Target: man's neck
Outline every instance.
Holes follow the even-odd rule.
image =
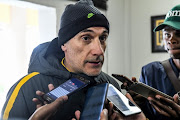
[[[177,68],[180,70],[180,59],[173,59],[174,62]]]

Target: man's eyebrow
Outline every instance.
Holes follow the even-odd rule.
[[[94,31],[89,29],[85,29],[80,32],[94,32]]]
[[[89,29],[85,29],[80,32],[94,32],[94,31]],[[104,30],[103,33],[105,33],[109,34],[108,30]]]
[[[109,34],[109,31],[108,30],[104,30],[103,33]]]

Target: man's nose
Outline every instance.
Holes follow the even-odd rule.
[[[100,55],[104,54],[104,50],[102,45],[100,41],[98,40],[99,41],[95,41],[92,47],[92,54],[96,55]]]
[[[177,41],[175,35],[172,33],[168,41],[168,44],[177,44]]]

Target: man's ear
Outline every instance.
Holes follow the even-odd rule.
[[[61,45],[61,47],[62,51],[66,51],[66,46],[65,45]]]

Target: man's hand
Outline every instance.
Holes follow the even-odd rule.
[[[148,99],[156,111],[165,116],[170,117],[170,118],[179,120],[180,118],[180,105],[179,105],[175,102],[178,102],[178,98],[177,94],[173,96],[174,100],[174,101],[159,95],[156,95],[155,98],[149,97],[148,98]]]
[[[125,76],[124,77],[125,81],[124,79],[125,83],[124,81],[122,85],[121,84],[121,89],[126,89],[124,90],[128,91],[128,89],[133,83],[134,82],[138,82],[135,77],[134,78],[133,76],[131,80]],[[132,82],[131,83],[131,81],[132,81]]]
[[[137,105],[141,107],[144,103],[145,105],[146,98],[145,98],[141,95],[134,92],[130,90],[128,90],[128,86],[129,88],[128,83],[124,82],[121,86],[122,89],[126,89],[128,92],[132,97],[134,101]],[[132,81],[134,82],[138,82],[135,77],[132,77]]]
[[[180,93],[179,92],[173,96],[174,102],[176,102],[179,106],[180,104]]]
[[[32,101],[36,103],[36,108],[38,108],[44,105],[44,104],[48,104],[47,103],[46,101],[41,101],[41,100],[37,98],[33,98]],[[41,91],[37,90],[39,91],[36,91],[36,95],[42,97],[45,93]],[[54,88],[53,84],[49,84],[48,86],[49,90],[50,91],[54,89]]]
[[[30,120],[47,120],[52,117],[64,102],[68,100],[68,97],[67,96],[63,96],[57,99],[53,102],[52,103],[43,105],[44,106],[39,106],[38,108],[29,119]]]
[[[103,109],[103,110],[100,115],[100,120],[108,120],[108,110],[107,109]]]
[[[68,96],[63,96],[57,99],[53,102],[49,104],[46,103],[48,102],[42,101],[41,100],[37,98],[33,98],[33,100],[32,101],[36,103],[36,107],[37,107],[36,111],[31,116],[29,119],[30,120],[48,120],[56,113],[58,109],[61,109],[61,107],[64,103],[65,102],[68,100]],[[74,118],[71,120],[79,120],[80,118],[80,112],[78,109],[75,113],[76,119]],[[40,91],[36,91],[36,94],[41,97],[42,96],[44,95],[44,92]],[[50,91],[55,88],[54,87],[52,84],[51,84],[49,84],[48,87]]]
[[[104,119],[100,119],[103,120],[108,120],[109,117],[109,120],[146,120],[146,118],[143,112],[141,112],[141,113],[129,116],[126,117],[122,115],[122,114],[117,111],[113,109],[113,104],[114,103],[110,102],[109,103],[108,111],[107,111],[104,109],[103,111],[105,110],[108,115],[107,114],[103,114],[107,116],[105,117],[104,115]],[[135,104],[135,103],[132,98],[130,94],[128,93],[127,92],[126,97],[129,99]],[[102,116],[102,114],[104,113],[101,113],[101,118]]]

